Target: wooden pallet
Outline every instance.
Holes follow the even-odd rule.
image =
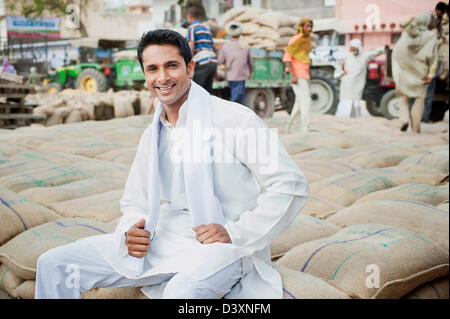
[[[8,129],[12,129],[23,126],[27,126],[35,123],[39,123],[44,124],[46,120],[46,115],[37,114],[33,114],[33,110],[36,104],[24,104],[4,103],[0,103],[0,128]]]

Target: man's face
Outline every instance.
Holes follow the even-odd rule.
[[[310,21],[307,21],[303,26],[303,30],[304,34],[308,34],[312,32],[313,25],[312,24]]]
[[[440,18],[443,16],[444,12],[438,9],[435,9],[436,16]]]
[[[359,53],[359,49],[355,47],[350,47],[350,50],[356,57]]]
[[[189,24],[193,24],[191,23],[195,20],[189,13],[188,15],[187,13],[186,18]]]
[[[179,107],[187,98],[190,85],[190,81],[194,73],[195,62],[193,60],[186,66],[185,62],[179,51],[178,47],[168,44],[161,45],[150,45],[145,48],[142,54],[142,60],[144,71],[145,79],[151,93],[159,99],[163,105],[171,107]]]

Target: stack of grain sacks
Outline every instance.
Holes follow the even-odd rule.
[[[296,34],[298,24],[300,17],[289,16],[289,15],[279,12],[255,8],[248,8],[242,7],[228,10],[224,15],[222,21],[222,26],[225,28],[228,23],[232,21],[237,21],[242,23],[243,27],[243,33],[241,36],[241,41],[246,43],[253,48],[260,48],[270,50],[283,50],[292,36]]]
[[[46,126],[50,126],[58,124],[79,122],[90,120],[106,120],[114,118],[127,117],[140,114],[150,114],[153,109],[156,102],[149,91],[123,91],[115,92],[111,89],[107,92],[86,93],[82,91],[70,89],[66,89],[55,94],[41,93],[26,96],[26,102],[39,104],[34,110],[34,114],[43,114],[47,116]]]

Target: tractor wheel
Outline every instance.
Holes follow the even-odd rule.
[[[400,100],[397,96],[396,98],[396,93],[394,89],[392,89],[385,93],[382,98],[380,102],[380,109],[383,116],[389,119],[399,118],[399,112]]]
[[[76,80],[75,87],[77,89],[88,92],[103,92],[107,90],[108,86],[106,76],[98,70],[91,68],[85,68],[79,75]]]
[[[273,90],[268,88],[249,89],[246,93],[244,104],[253,110],[259,117],[263,118],[268,117],[272,117],[274,112],[275,106],[275,96]]]
[[[62,88],[61,84],[54,82],[55,83],[51,83],[46,86],[45,87],[44,92],[51,94],[53,94],[61,91],[62,89]]]
[[[337,107],[339,100],[339,82],[334,78],[332,74],[324,70],[318,69],[311,69],[310,74],[310,80],[309,84],[311,99],[311,113],[326,114],[330,114],[334,115],[336,113]]]

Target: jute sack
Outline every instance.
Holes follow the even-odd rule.
[[[316,182],[317,182],[323,179],[324,177],[316,173],[302,169],[302,171],[306,178],[309,184]]]
[[[309,132],[311,133],[295,133],[299,136],[299,140],[307,144],[313,145],[319,147],[319,146],[326,147],[334,147],[344,149],[349,148],[350,144],[347,138],[336,134],[323,132],[321,133]]]
[[[17,298],[17,294],[15,293],[15,289],[25,281],[14,274],[9,270],[9,268],[2,264],[0,264],[0,289],[1,289],[6,292],[12,297]]]
[[[73,164],[59,164],[54,166],[28,171],[28,172],[13,174],[0,178],[0,187],[6,188],[15,192],[19,192],[29,188],[40,187],[57,186],[83,179],[92,178],[93,176],[79,168]]]
[[[8,157],[9,157],[15,154],[27,150],[23,148],[23,147],[5,142],[1,142],[0,145],[0,154],[5,156]],[[10,135],[8,133],[8,140]]]
[[[292,157],[295,161],[308,159],[309,160],[324,160],[326,161],[331,160],[335,160],[342,157],[352,155],[351,151],[344,149],[337,148],[331,147],[321,147],[316,149],[303,151],[298,154],[296,154]]]
[[[444,249],[449,250],[449,213],[434,206],[422,203],[395,199],[381,199],[383,200],[370,201],[350,206],[341,210],[326,220],[341,227],[345,227],[351,225],[371,223],[388,225],[408,230],[433,241]]]
[[[264,26],[270,27],[270,28],[275,30],[279,28],[280,24],[280,20],[283,20],[283,18],[286,18],[286,15],[275,11],[268,11],[261,14],[256,18],[256,22]]]
[[[125,184],[125,180],[106,178],[90,178],[73,182],[58,186],[50,187],[40,187],[30,188],[22,191],[18,194],[44,206],[48,207],[53,203],[65,201],[89,196],[101,193],[115,189],[123,188]]]
[[[356,165],[362,168],[382,168],[386,167],[395,166],[408,156],[398,151],[390,150],[388,149],[379,148],[370,150],[358,152],[349,156],[340,157],[337,161]]]
[[[55,137],[51,140],[43,143],[42,142],[38,149],[43,151],[66,152],[76,147],[86,145],[91,145],[105,141],[97,136],[92,131],[92,136],[86,137],[81,138],[76,136],[72,137],[60,138]]]
[[[307,159],[301,160],[295,160],[296,164],[303,170],[314,172],[319,175],[323,177],[328,177],[339,174],[351,172],[355,172],[362,169],[360,167],[353,165],[336,161],[313,160]],[[297,155],[293,156],[294,159]]]
[[[10,161],[9,157],[5,156],[1,154],[0,155],[0,164],[3,164],[7,162],[11,162]]]
[[[402,135],[391,138],[390,142],[407,142],[416,144],[427,147],[435,145],[444,145],[449,143],[446,141],[438,136],[434,135],[425,134],[421,134],[419,135],[404,136]]]
[[[95,159],[90,160],[74,164],[75,167],[87,173],[92,177],[101,178],[110,178],[117,179],[126,180],[130,166],[130,165],[108,161],[101,160]]]
[[[99,288],[95,287],[90,290],[86,292],[81,293],[83,299],[150,299],[140,291],[141,287],[135,287],[113,288]]]
[[[137,148],[138,147],[134,147],[130,148],[122,149],[110,151],[96,156],[96,159],[111,161],[130,165],[133,163],[136,154]]]
[[[314,217],[321,219],[324,219],[332,215],[341,209],[343,207],[333,202],[331,202],[323,198],[317,197],[313,195],[309,195],[307,201],[305,205],[300,212],[300,214],[306,215]]]
[[[17,172],[25,172],[48,167],[56,165],[50,162],[37,160],[29,160],[25,161],[23,160],[21,161],[11,161],[1,164],[0,165],[0,178],[12,175],[17,174]]]
[[[26,230],[35,226],[61,218],[61,216],[45,207],[31,201],[26,198],[6,189],[0,187],[0,246],[18,234]]]
[[[283,299],[350,299],[350,297],[341,291],[332,286],[320,278],[301,272],[290,269],[282,265],[276,263],[272,263],[273,268],[278,271],[282,279],[283,291]]]
[[[405,159],[398,164],[397,169],[407,172],[412,173],[436,173],[449,174],[449,155],[448,151],[439,151],[439,152],[428,154],[420,154],[411,156]]]
[[[441,204],[438,206],[436,207],[444,211],[449,212],[449,203],[447,202],[448,203]]]
[[[340,230],[340,228],[332,223],[305,215],[299,214],[289,225],[284,232],[279,235],[271,244],[271,258],[277,258],[283,255],[292,248],[300,244],[316,239],[330,236]]]
[[[82,113],[79,109],[73,108],[71,108],[70,111],[69,115],[65,118],[64,123],[74,123],[81,122],[83,119]]]
[[[344,207],[352,204],[360,198],[370,193],[394,187],[403,184],[416,182],[437,185],[442,176],[438,175],[412,175],[398,171],[384,168],[385,169],[370,169],[362,170],[357,172],[345,173],[329,177],[323,180],[310,185],[310,194],[315,196],[320,197]]]
[[[22,284],[17,287],[14,292],[17,298],[22,299],[35,299],[35,280],[25,280]]]
[[[304,152],[309,150],[313,150],[315,148],[314,147],[308,144],[306,144],[300,141],[289,139],[284,138],[280,138],[280,140],[282,144],[288,153],[288,154],[292,155]]]
[[[347,227],[332,236],[299,245],[289,251],[276,262],[297,271],[305,272],[325,280],[351,297],[362,298],[400,298],[417,287],[425,283],[448,274],[449,266],[449,257],[448,252],[429,240],[410,231],[385,225],[373,224],[361,224]]]
[[[81,218],[67,218],[58,220],[34,227],[18,235],[0,247],[0,261],[8,267],[16,275],[24,279],[35,279],[37,260],[41,254],[52,248],[71,243],[81,238],[114,232],[114,227],[109,224]]]
[[[92,158],[100,154],[113,150],[132,147],[134,146],[134,144],[125,142],[121,142],[105,141],[100,140],[95,142],[68,148],[67,152],[75,154]]]
[[[120,202],[123,192],[122,188],[121,189],[113,190],[102,193],[89,196],[56,203],[50,204],[50,208],[62,216],[67,218],[76,217],[86,218],[107,223],[121,216],[120,206]]]
[[[265,10],[263,9],[248,7],[249,8],[245,8],[243,13],[238,15],[233,18],[234,21],[243,22],[253,21],[256,22],[256,20],[261,14],[265,12]]]
[[[441,278],[424,284],[415,289],[403,297],[401,299],[449,299],[449,278],[448,277],[444,278]]]
[[[46,124],[48,126],[60,124],[63,124],[66,117],[70,114],[70,109],[67,107],[63,106],[55,109],[52,115],[47,119]]]
[[[114,108],[114,113],[116,118],[121,117],[125,117],[135,115],[133,105],[136,101],[136,97],[131,95],[126,95],[114,94],[113,98]]]
[[[246,22],[248,23],[243,23],[242,26],[243,34],[246,35],[254,34],[259,30],[260,26],[256,23],[250,22]]]
[[[132,128],[127,127],[123,128],[119,128],[109,133],[106,133],[102,135],[102,139],[106,141],[121,142],[129,143],[137,145],[143,133],[143,130],[139,128]]]
[[[364,202],[382,199],[392,199],[405,200],[424,203],[436,206],[443,202],[445,200],[449,198],[449,191],[448,187],[442,186],[432,186],[424,184],[408,183],[410,184],[405,184],[388,189],[371,193],[365,196],[358,200],[355,204],[358,204]]]
[[[267,39],[277,42],[279,40],[280,36],[276,29],[270,27],[264,26],[260,26],[256,33],[253,35],[260,38]]]
[[[84,157],[75,155],[61,152],[44,151],[34,150],[28,150],[26,151],[20,152],[10,157],[11,160],[15,162],[28,161],[40,161],[47,162],[52,164],[65,163],[69,164],[72,163],[80,162],[87,159]]]
[[[236,18],[238,16],[244,13],[246,9],[242,7],[234,7],[226,11],[222,18],[222,26],[224,26],[229,22]]]
[[[280,37],[290,37],[294,36],[297,32],[298,31],[294,28],[290,27],[280,27],[278,30]]]

